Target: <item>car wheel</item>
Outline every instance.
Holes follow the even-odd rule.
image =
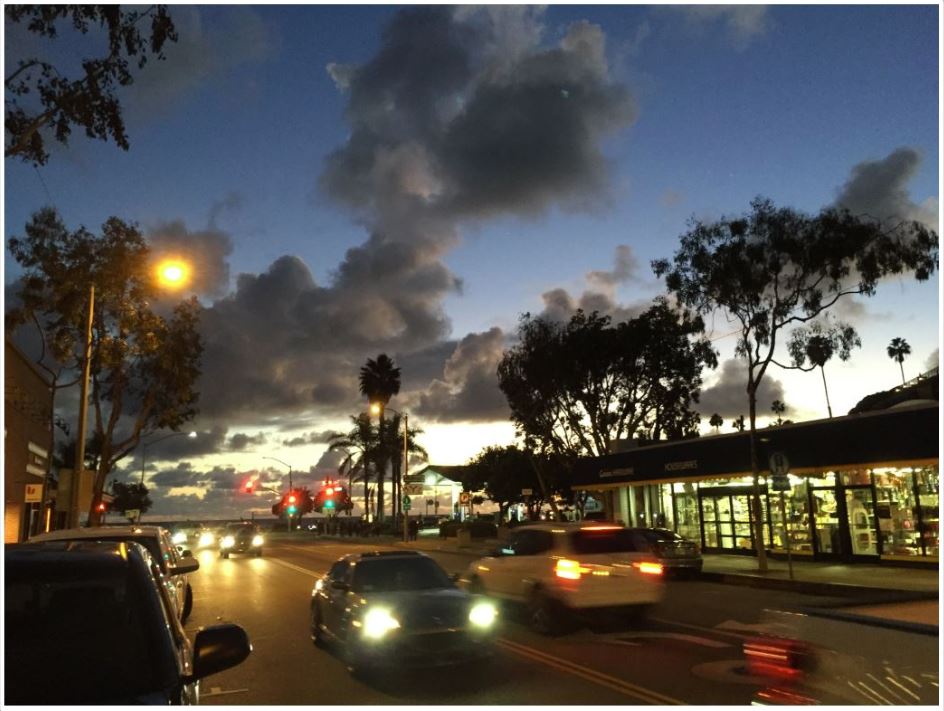
[[[191,613],[193,605],[193,595],[191,586],[188,583],[186,588],[184,605],[181,620],[183,623],[188,619]]]
[[[532,630],[540,634],[548,636],[557,636],[567,633],[572,627],[572,615],[566,607],[540,589],[536,589],[532,594],[529,600],[527,610],[527,621]]]
[[[227,552],[221,552],[220,555],[221,558],[228,559],[229,557],[229,553]]]

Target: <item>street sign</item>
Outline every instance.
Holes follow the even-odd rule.
[[[470,492],[460,492],[459,497],[459,505],[469,505],[471,502],[471,496]]]
[[[420,483],[415,483],[411,484],[403,484],[403,493],[406,495],[415,496],[421,496],[423,492],[424,485]]]
[[[404,511],[409,511],[411,508],[411,498],[408,496],[404,496],[402,502]]]
[[[43,484],[25,484],[25,503],[38,503],[42,502],[42,496]]]
[[[770,488],[774,491],[789,491],[791,488],[788,477],[785,475],[772,475],[770,483]]]
[[[140,509],[129,509],[124,511],[124,516],[130,520],[137,521],[140,516]]]
[[[769,462],[771,473],[776,476],[785,476],[789,470],[789,462],[785,454],[781,452],[775,452],[770,455]]]
[[[523,488],[521,491],[522,496],[530,496],[533,494],[533,490],[530,488]]]

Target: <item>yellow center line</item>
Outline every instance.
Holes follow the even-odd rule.
[[[601,672],[505,639],[501,638],[495,642],[510,651],[585,679],[632,697],[658,705],[684,705],[684,702]]]

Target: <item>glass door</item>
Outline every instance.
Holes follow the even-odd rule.
[[[820,554],[837,556],[841,553],[840,534],[840,527],[837,509],[837,502],[834,488],[813,488],[811,492],[814,523],[814,539],[815,551]]]
[[[851,542],[851,555],[867,555],[874,556],[878,555],[878,539],[873,492],[871,487],[845,488],[845,493],[848,525]]]
[[[716,498],[712,497],[705,497],[700,499],[702,510],[703,532],[703,547],[707,549],[714,549],[719,548],[719,536],[717,526],[717,522],[718,516],[717,511]]]
[[[753,550],[753,537],[750,494],[732,495],[732,521],[734,532],[734,545],[738,548],[744,550]]]

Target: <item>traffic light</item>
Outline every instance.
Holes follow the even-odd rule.
[[[291,516],[295,515],[297,511],[297,497],[294,493],[290,493],[287,498],[288,505],[287,509],[287,513]]]
[[[254,483],[250,478],[244,485],[244,492],[247,494],[252,494],[254,491]]]
[[[335,508],[335,499],[334,501],[335,489],[329,486],[324,491],[324,509],[332,512]]]

